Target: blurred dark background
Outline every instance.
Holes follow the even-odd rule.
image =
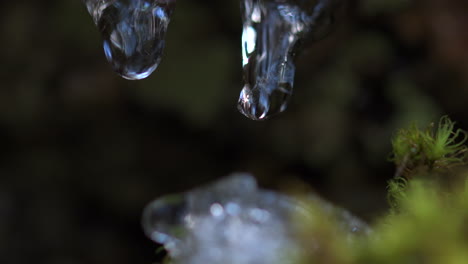
[[[155,245],[143,235],[140,225],[141,209],[151,200],[164,194],[186,190],[237,171],[253,172],[263,186],[282,190],[288,182],[300,180],[325,198],[370,221],[386,209],[385,194],[386,182],[394,173],[393,165],[387,161],[390,150],[390,138],[395,129],[415,121],[424,125],[446,113],[463,128],[468,128],[468,4],[465,0],[349,0],[338,11],[333,32],[324,40],[308,45],[298,60],[294,95],[286,112],[266,122],[252,122],[237,112],[236,103],[241,88],[240,19],[238,1],[200,0],[179,1],[169,29],[165,54],[162,64],[151,77],[142,81],[127,81],[116,75],[105,60],[99,34],[84,6],[79,0],[20,1],[2,1],[0,10],[0,263],[98,264],[151,263],[156,260]]]

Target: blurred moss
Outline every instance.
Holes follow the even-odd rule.
[[[397,208],[379,219],[373,226],[370,233],[349,241],[346,233],[341,232],[337,220],[331,215],[309,202],[309,209],[314,217],[308,218],[302,217],[298,219],[300,237],[306,253],[297,263],[334,263],[338,264],[359,263],[412,263],[441,264],[450,263],[457,264],[468,263],[468,179],[466,169],[459,172],[449,170],[447,163],[459,164],[459,159],[452,157],[467,148],[463,145],[464,139],[457,143],[453,141],[461,131],[454,129],[453,123],[447,117],[443,117],[434,132],[426,130],[420,130],[414,126],[408,129],[401,130],[394,140],[394,160],[399,160],[400,152],[404,152],[405,160],[419,160],[419,166],[431,167],[435,161],[430,158],[420,160],[421,156],[429,157],[431,152],[446,153],[437,157],[444,160],[447,167],[439,168],[448,173],[459,174],[456,183],[449,186],[445,185],[446,178],[433,178],[434,171],[418,171],[418,177],[408,177],[407,173],[404,178],[399,177],[391,181],[389,187],[389,194],[392,198],[393,208]],[[437,151],[441,145],[446,151]],[[307,249],[310,245],[317,245],[312,249]],[[402,161],[413,164],[417,161]]]

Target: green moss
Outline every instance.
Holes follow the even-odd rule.
[[[434,134],[430,130],[425,133],[424,149],[429,160],[431,162],[437,167],[447,167],[463,163],[463,160],[461,156],[466,150],[466,146],[463,145],[467,139],[467,135],[466,132],[460,129],[454,129],[455,123],[450,120],[446,115],[440,120],[438,128]],[[458,142],[455,141],[462,136],[462,139]]]
[[[460,129],[454,129],[455,123],[446,116],[443,116],[440,121],[436,129],[433,123],[424,130],[420,130],[414,123],[409,129],[402,129],[398,131],[392,140],[392,145],[393,151],[391,159],[396,164],[398,169],[410,175],[416,169],[426,168],[430,170],[437,169],[446,169],[464,163],[464,154],[467,148],[464,144],[467,140],[467,136],[466,132]]]
[[[392,212],[394,212],[398,211],[399,204],[403,201],[407,199],[406,190],[407,185],[407,181],[404,177],[398,177],[388,182],[388,185],[387,200],[391,208]]]
[[[326,219],[331,216],[319,211],[314,211],[314,215],[319,214],[319,218],[307,224],[301,230],[304,245],[320,245],[320,249],[313,251],[307,250],[308,254],[296,263],[320,263],[353,264],[371,263],[388,264],[404,263],[443,264],[451,263],[456,264],[468,263],[468,195],[467,180],[456,188],[450,189],[443,188],[434,180],[420,178],[402,182],[390,188],[396,188],[401,196],[398,212],[389,213],[372,226],[372,233],[357,239],[350,243],[346,234],[340,232],[336,220]]]
[[[407,183],[407,179],[422,177],[429,178],[435,178],[441,175],[454,174],[449,170],[466,163],[465,155],[467,148],[464,144],[467,139],[467,133],[460,129],[455,129],[455,122],[451,121],[447,116],[443,116],[439,122],[437,128],[432,124],[428,126],[425,130],[421,130],[414,124],[409,128],[399,130],[392,140],[393,153],[391,159],[395,164],[397,168],[395,178],[389,181],[388,188],[388,201],[393,211],[398,210],[398,205],[402,199],[406,199],[405,191]],[[444,180],[449,181],[449,176]]]
[[[456,166],[464,165],[466,148],[464,144],[467,137],[464,131],[454,128],[455,123],[447,117],[442,117],[437,127],[431,125],[422,131],[415,125],[398,131],[392,141],[393,149],[392,160],[396,165],[396,177],[388,183],[388,198],[391,208],[390,212],[380,218],[372,227],[373,232],[350,243],[342,243],[347,240],[346,235],[338,232],[338,222],[329,220],[305,223],[300,233],[305,236],[303,243],[308,245],[312,241],[318,242],[322,247],[317,254],[309,254],[297,263],[316,263],[359,264],[363,263],[396,264],[404,263],[445,264],[449,263],[458,264],[468,263],[468,170],[463,167],[457,170],[452,170]],[[329,218],[325,213],[314,211],[318,214]],[[445,184],[450,179],[454,184]]]
[[[367,247],[362,251],[360,259],[364,263],[468,263],[468,242],[467,238],[468,222],[468,209],[466,201],[467,193],[464,187],[449,190],[439,187],[435,181],[417,179],[409,182],[405,190],[406,198],[401,201],[399,213],[389,215],[383,218],[380,223],[374,226],[374,234],[364,242]]]

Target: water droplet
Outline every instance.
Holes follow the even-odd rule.
[[[106,57],[116,72],[126,79],[133,80],[143,79],[149,76],[159,65],[165,45],[165,37],[168,25],[175,6],[176,0],[83,0],[92,16],[94,21],[103,37],[103,46]]]
[[[254,120],[262,120],[285,110],[293,90],[295,67],[294,61],[300,42],[304,39],[309,37],[317,39],[330,25],[331,0],[243,0],[241,7],[243,18],[242,51],[243,61],[243,74],[244,86],[239,96],[238,108],[241,113]]]

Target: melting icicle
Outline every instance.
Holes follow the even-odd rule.
[[[131,80],[137,80],[146,78],[156,69],[160,62],[165,43],[165,37],[170,18],[174,9],[176,0],[83,0],[87,8],[103,37],[103,44],[106,57],[111,64],[114,70],[124,78]]]
[[[285,110],[292,92],[295,72],[294,58],[301,40],[307,37],[321,35],[328,27],[331,20],[330,12],[332,0],[242,0],[241,9],[243,17],[242,51],[243,59],[243,72],[244,86],[241,92],[238,104],[239,111],[253,120],[262,120]]]
[[[259,189],[254,178],[245,174],[236,174],[207,186],[203,187],[181,194],[171,195],[155,200],[146,207],[143,214],[143,225],[145,232],[152,240],[163,245],[169,252],[175,263],[186,264],[226,263],[235,264],[284,264],[293,263],[292,256],[299,254],[300,246],[298,242],[293,223],[293,218],[307,210],[301,203],[287,196],[275,192]],[[350,236],[354,236],[367,232],[367,226],[362,222],[345,211],[337,208],[312,195],[311,200],[326,211],[335,214],[341,223],[344,230],[349,232]],[[290,258],[284,258],[286,253]]]

